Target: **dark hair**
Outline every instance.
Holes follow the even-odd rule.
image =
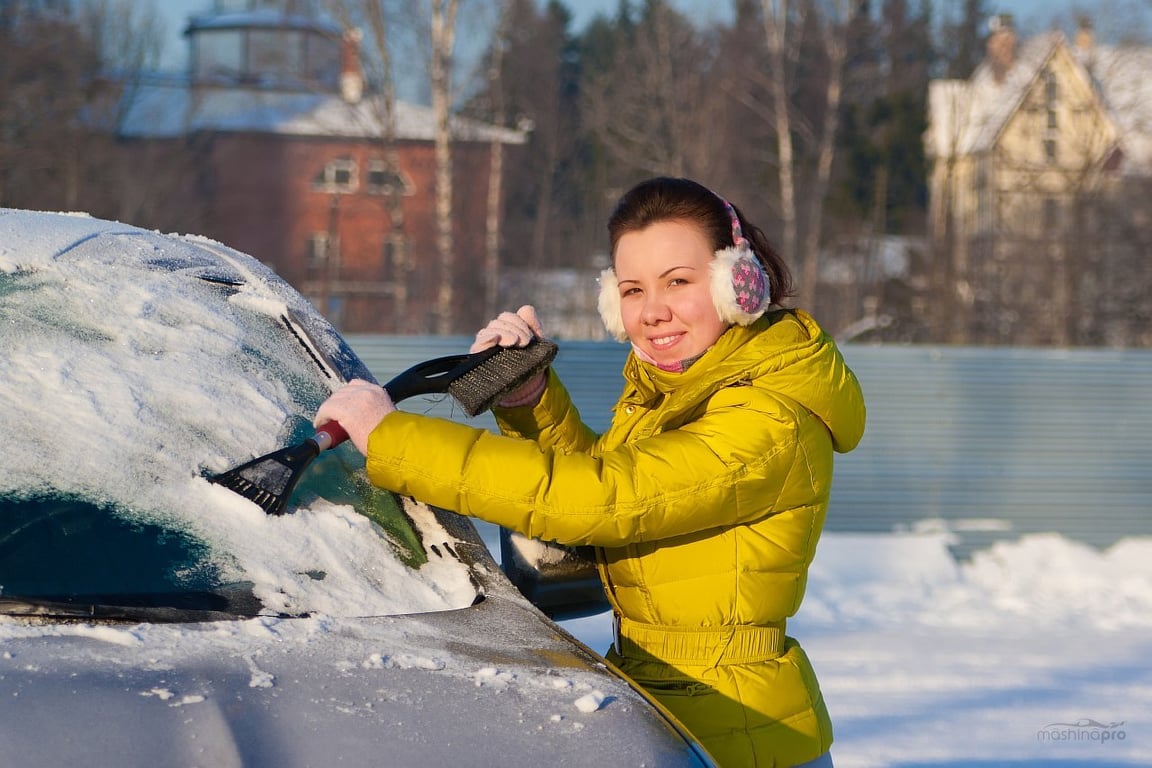
[[[652,224],[665,221],[682,221],[698,225],[717,251],[734,246],[732,223],[724,200],[705,186],[686,178],[656,177],[637,184],[621,197],[607,223],[613,261],[619,240],[623,235],[644,229]],[[772,246],[761,229],[750,223],[736,206],[732,205],[745,238],[770,278],[773,304],[795,294],[790,269]]]

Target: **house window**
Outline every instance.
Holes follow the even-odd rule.
[[[366,177],[366,187],[368,192],[374,194],[389,194],[395,192],[402,194],[408,194],[409,188],[401,175],[385,162],[380,160],[373,160],[369,162]]]
[[[1045,70],[1043,77],[1045,86],[1045,97],[1046,103],[1049,109],[1053,108],[1058,99],[1058,83],[1054,73],[1050,70]]]
[[[991,215],[991,194],[987,168],[984,160],[977,164],[974,180],[974,184],[976,199],[976,230],[982,232],[988,231],[992,228]]]
[[[1046,129],[1046,136],[1043,143],[1044,156],[1047,163],[1055,163],[1057,159],[1056,152],[1057,148],[1055,138],[1058,131],[1058,120],[1056,107],[1058,98],[1058,82],[1052,70],[1045,70],[1043,74],[1047,120]]]
[[[389,279],[394,271],[395,262],[397,251],[397,244],[393,236],[387,236],[384,241],[383,246],[383,271],[386,279]]]
[[[238,77],[244,72],[243,49],[243,35],[237,30],[212,30],[209,32],[201,31],[192,38],[193,49],[194,75],[197,80],[219,77]]]
[[[249,61],[248,72],[257,77],[270,77],[274,78],[296,73],[303,69],[302,33],[288,30],[266,30],[254,29],[248,31],[248,51]]]
[[[405,263],[407,252],[407,243],[404,235],[391,233],[385,236],[382,248],[382,278],[387,281],[398,281],[403,280],[410,270]]]
[[[1060,230],[1060,206],[1058,200],[1054,198],[1048,197],[1043,200],[1042,217],[1042,223],[1044,231],[1041,235],[1052,235]]]
[[[307,246],[307,256],[310,266],[320,266],[324,264],[332,254],[332,242],[327,232],[314,232],[309,236]]]
[[[334,159],[328,163],[317,173],[312,182],[313,190],[341,193],[350,193],[356,190],[358,183],[358,170],[356,162],[352,158],[344,156]]]

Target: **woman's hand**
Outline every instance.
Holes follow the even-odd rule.
[[[509,347],[524,347],[536,336],[544,337],[543,331],[535,309],[530,305],[524,305],[515,313],[505,311],[478,332],[470,349],[474,353],[496,346]]]
[[[530,305],[524,305],[515,313],[505,311],[478,332],[469,352],[475,353],[495,346],[510,347],[524,347],[535,337],[543,337],[544,333],[535,309]],[[536,405],[546,385],[546,372],[542,372],[500,401],[498,406],[508,408]]]
[[[331,395],[317,410],[313,425],[319,427],[328,422],[335,421],[348,433],[349,438],[361,453],[367,457],[368,437],[385,416],[396,410],[394,403],[385,389],[379,385],[360,379],[353,379]]]

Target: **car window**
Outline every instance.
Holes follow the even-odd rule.
[[[32,236],[25,252],[0,249],[0,426],[11,442],[0,458],[0,597],[114,597],[175,595],[202,596],[205,606],[241,594],[265,612],[370,615],[449,609],[471,604],[476,594],[463,564],[427,558],[422,540],[432,519],[366,481],[362,458],[348,445],[326,453],[311,465],[296,490],[290,514],[271,519],[249,501],[206,479],[209,475],[309,436],[315,409],[338,383],[319,358],[327,341],[303,339],[290,317],[315,311],[243,257],[219,259],[226,249],[126,228],[47,248]]]
[[[164,594],[183,591],[208,591],[220,585],[219,570],[208,555],[206,545],[182,531],[135,519],[130,514],[77,498],[44,494],[22,498],[10,496],[0,501],[4,522],[0,530],[0,581],[7,593],[21,596],[64,599],[71,595]]]

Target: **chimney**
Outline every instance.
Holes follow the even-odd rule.
[[[1012,14],[999,14],[990,18],[989,25],[990,33],[986,43],[986,55],[994,77],[997,83],[1002,83],[1015,61],[1017,37]]]
[[[1081,16],[1078,21],[1078,27],[1075,38],[1076,51],[1082,61],[1088,62],[1092,61],[1094,49],[1094,29],[1092,21],[1088,16]]]
[[[341,61],[340,84],[341,96],[349,104],[358,104],[363,97],[364,85],[364,79],[360,64],[360,45],[363,35],[361,30],[357,28],[352,28],[345,31],[342,39],[341,50]]]

